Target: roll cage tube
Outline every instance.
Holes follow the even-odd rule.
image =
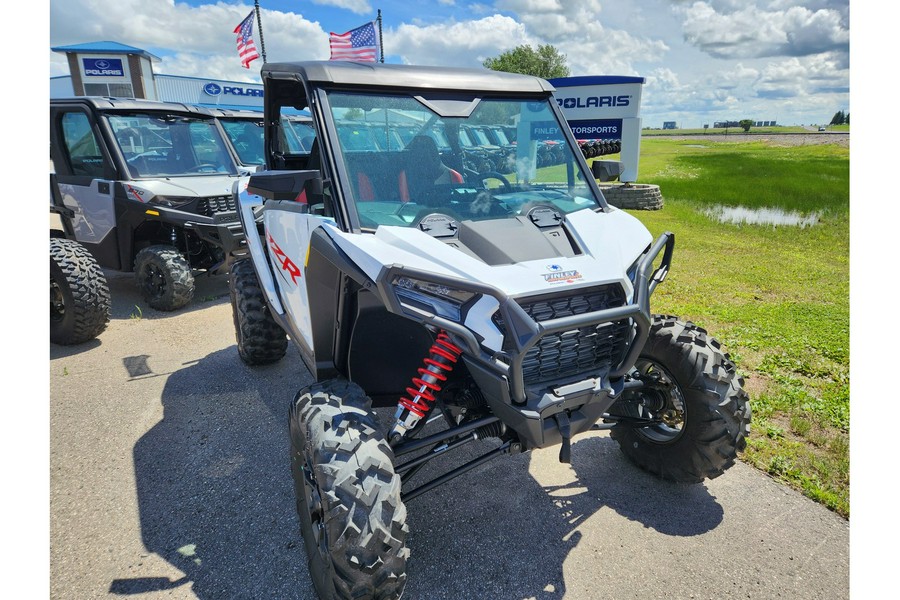
[[[390,311],[450,332],[462,341],[469,356],[499,375],[508,378],[511,395],[514,401],[521,403],[526,401],[522,363],[528,351],[545,336],[581,327],[591,326],[630,318],[634,321],[635,331],[626,356],[609,373],[609,377],[621,377],[630,370],[642,349],[648,336],[652,319],[649,306],[649,298],[657,285],[663,281],[668,273],[674,248],[675,233],[665,232],[650,246],[638,263],[633,302],[622,306],[538,322],[532,319],[516,301],[501,290],[490,285],[398,265],[385,268],[376,279],[376,284]],[[474,333],[462,324],[404,303],[394,290],[393,281],[400,276],[418,279],[477,294],[490,296],[497,300],[507,331],[516,346],[512,354],[506,354],[509,364],[500,359],[499,352],[492,355],[484,351]],[[663,256],[660,266],[653,270],[653,263],[662,252]]]
[[[313,91],[313,97],[316,101],[310,103],[310,111],[313,115],[314,122],[323,123],[327,136],[321,135],[322,126],[316,136],[319,141],[323,169],[327,165],[327,172],[323,170],[323,177],[333,174],[330,180],[335,211],[336,215],[340,214],[342,218],[337,220],[341,230],[350,233],[361,233],[360,219],[355,202],[350,202],[344,191],[350,190],[349,177],[344,161],[335,161],[335,150],[340,148],[337,127],[332,116],[325,89],[318,88]]]

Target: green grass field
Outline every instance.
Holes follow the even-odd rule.
[[[793,486],[842,515],[849,517],[849,149],[836,145],[780,147],[763,143],[709,143],[643,138],[639,182],[659,184],[665,203],[662,211],[630,211],[656,235],[667,230],[676,233],[676,248],[671,274],[650,300],[653,311],[677,315],[700,324],[723,343],[745,378],[753,412],[752,434],[742,460]],[[819,223],[810,227],[722,224],[705,214],[709,208],[722,205],[780,209],[817,214]]]

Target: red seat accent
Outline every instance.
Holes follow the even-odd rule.
[[[408,202],[410,199],[406,171],[402,170],[399,174],[398,179],[398,185],[401,202]],[[447,167],[445,167],[451,182],[457,184],[462,184],[464,181],[462,175],[455,170]]]
[[[371,201],[375,200],[375,193],[370,179],[364,172],[358,172],[357,175],[358,184],[357,197],[358,201]]]

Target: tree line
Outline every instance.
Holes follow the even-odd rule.
[[[844,124],[849,125],[850,123],[850,112],[845,113],[839,110],[839,111],[835,113],[829,125],[840,125]]]

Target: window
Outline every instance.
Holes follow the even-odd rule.
[[[110,113],[107,118],[132,177],[185,176],[224,173],[237,174],[236,167],[219,132],[214,119],[194,117],[160,112],[143,113],[139,112]]]
[[[126,98],[132,98],[134,97],[132,84],[128,83],[84,83],[85,94],[89,96],[104,96]]]
[[[356,206],[362,228],[373,229],[383,225],[415,227],[421,217],[438,212],[460,221],[518,219],[537,205],[548,205],[561,214],[600,207],[603,203],[586,181],[592,178],[563,134],[565,123],[558,121],[550,99],[533,100],[527,97],[487,97],[354,93],[337,90],[328,92],[328,107],[337,129],[336,159],[342,161],[347,176],[344,180],[345,194]],[[484,129],[510,127],[518,131],[518,144],[502,146],[492,144]]]
[[[68,112],[63,114],[61,121],[64,144],[67,160],[71,169],[72,175],[81,176],[104,177],[104,165],[103,156],[87,115],[82,112]]]

